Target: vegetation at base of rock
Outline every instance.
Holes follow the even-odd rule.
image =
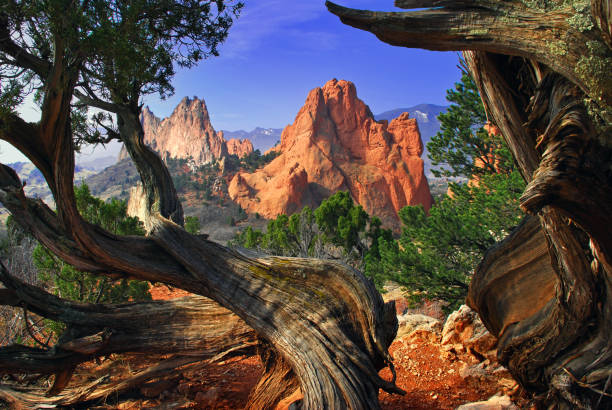
[[[240,158],[236,155],[232,154],[225,157],[225,169],[230,172],[236,172],[242,169],[248,172],[252,172],[266,165],[279,155],[279,151],[272,151],[265,154],[261,154],[260,150],[258,149]]]
[[[274,255],[339,259],[355,267],[363,269],[364,260],[379,259],[378,246],[379,240],[392,241],[392,234],[390,230],[381,228],[381,222],[379,218],[369,216],[360,205],[356,206],[348,192],[340,191],[323,201],[314,211],[306,205],[301,212],[289,216],[282,214],[268,222],[266,233],[248,226],[231,241],[229,245],[255,249]],[[381,291],[385,278],[369,276]]]
[[[176,191],[183,194],[190,191],[194,191],[202,196],[203,194],[203,199],[212,200],[215,186],[218,183],[220,170],[218,162],[212,162],[196,167],[190,165],[190,160],[186,158],[167,158],[165,162],[172,176]]]
[[[509,174],[493,174],[480,177],[478,186],[451,184],[452,196],[447,196],[430,209],[428,216],[421,207],[405,207],[400,212],[403,228],[399,241],[380,241],[379,246],[380,260],[370,260],[366,267],[369,276],[382,275],[406,287],[412,300],[420,303],[424,298],[446,302],[445,311],[451,311],[464,303],[473,272],[487,249],[506,236],[520,221],[523,215],[519,208],[519,198],[525,186],[520,174],[516,171]]]

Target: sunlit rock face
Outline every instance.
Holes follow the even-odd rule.
[[[164,158],[176,158],[193,159],[195,165],[202,165],[230,154],[235,154],[240,157],[253,152],[253,147],[250,141],[237,139],[225,140],[222,132],[218,132],[213,128],[205,102],[197,98],[191,99],[185,96],[170,116],[161,120],[154,115],[148,107],[144,107],[141,114],[141,122],[143,126],[145,143],[154,149]],[[118,159],[121,160],[127,157],[127,151],[123,148]]]
[[[247,139],[242,139],[232,138],[226,141],[226,145],[228,154],[235,155],[239,158],[241,158],[248,155],[254,151],[253,145],[251,141]],[[224,135],[220,130],[219,134]]]
[[[354,83],[334,79],[311,91],[293,123],[283,130],[280,145],[275,149],[281,154],[263,168],[253,173],[239,173],[230,181],[229,190],[230,197],[249,212],[272,218],[281,213],[290,214],[300,210],[305,204],[315,208],[324,199],[341,190],[348,190],[355,201],[362,205],[369,214],[379,216],[386,226],[398,228],[399,224],[397,213],[403,206],[421,204],[428,210],[433,202],[424,172],[422,158],[423,146],[416,120],[409,118],[406,112],[390,122],[375,120],[367,105],[358,98]]]

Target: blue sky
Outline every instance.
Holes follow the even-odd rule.
[[[145,97],[144,101],[158,117],[168,116],[184,96],[196,96],[205,100],[215,129],[250,130],[257,126],[281,128],[291,123],[310,90],[323,84],[332,78],[345,79],[355,83],[359,97],[376,113],[421,103],[444,104],[446,92],[460,77],[457,54],[394,47],[383,43],[371,34],[345,25],[327,11],[323,0],[304,0],[293,2],[282,0],[245,0],[246,5],[241,16],[231,29],[228,39],[220,48],[221,56],[202,61],[199,66],[188,70],[178,70],[174,80],[176,94],[163,102],[155,95]],[[373,10],[402,11],[393,7],[393,0],[336,0],[339,4],[350,7]],[[6,144],[1,144],[0,161],[11,162],[18,159]],[[105,152],[98,149],[94,155],[115,155],[116,145]],[[36,115],[32,109],[25,108],[27,120],[36,120]]]

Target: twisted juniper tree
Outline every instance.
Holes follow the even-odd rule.
[[[328,8],[346,24],[373,32],[379,39],[392,45],[440,50],[463,50],[468,67],[480,91],[490,121],[499,127],[527,184],[520,201],[522,209],[531,215],[506,239],[489,250],[476,272],[469,291],[468,301],[480,314],[488,328],[499,338],[498,355],[516,378],[536,399],[549,408],[608,408],[611,402],[612,352],[612,167],[612,2],[608,0],[461,0],[395,0],[396,7],[419,10],[408,12],[376,12],[349,9],[327,2]]]
[[[0,200],[17,221],[53,253],[79,270],[117,278],[131,278],[165,283],[205,297],[173,302],[147,302],[117,305],[78,304],[61,299],[16,279],[5,269],[0,269],[0,303],[22,307],[67,325],[56,346],[37,348],[15,345],[0,348],[0,373],[55,374],[54,385],[47,393],[23,392],[0,385],[0,399],[18,403],[68,404],[103,396],[151,377],[160,377],[196,361],[247,350],[256,344],[264,362],[264,374],[248,400],[251,408],[268,408],[300,388],[304,408],[378,408],[378,389],[401,393],[394,383],[380,378],[377,370],[392,363],[387,350],[397,328],[393,305],[385,305],[371,282],[358,272],[342,264],[328,261],[246,255],[230,250],[183,229],[183,212],[168,172],[159,156],[143,143],[143,130],[139,120],[141,96],[152,93],[170,95],[175,65],[189,68],[205,57],[216,55],[219,44],[223,41],[242,4],[232,1],[9,0],[0,4],[0,137],[20,150],[43,173],[58,208],[54,211],[41,202],[25,196],[20,178],[8,166],[0,165]],[[79,214],[74,193],[74,152],[82,143],[103,143],[121,140],[136,165],[142,180],[147,205],[144,237],[116,235],[88,222]],[[129,351],[184,354],[117,385],[70,386],[71,374],[79,363],[105,354]],[[42,109],[39,122],[27,122],[14,110],[30,91]],[[91,108],[98,110],[90,122],[87,110]]]

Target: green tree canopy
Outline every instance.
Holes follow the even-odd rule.
[[[455,89],[447,90],[447,100],[452,103],[448,110],[438,116],[441,130],[431,139],[427,146],[432,164],[438,167],[431,170],[437,176],[457,176],[470,177],[487,173],[510,172],[514,169],[514,160],[502,137],[491,134],[484,127],[487,122],[486,114],[473,78],[461,67],[461,81],[455,84]]]
[[[296,213],[290,216],[281,215],[269,222],[265,233],[248,226],[232,240],[232,245],[259,249],[267,253],[290,256],[310,256],[328,258],[333,257],[340,258],[354,266],[362,268],[365,261],[377,262],[380,258],[379,241],[391,242],[393,238],[390,230],[382,228],[382,224],[379,218],[369,216],[360,205],[355,205],[348,192],[341,191],[324,200],[314,211],[306,205],[300,213]],[[381,290],[385,279],[384,273],[373,269],[365,272]]]
[[[58,258],[42,246],[38,244],[33,253],[34,262],[39,271],[41,280],[49,286],[54,294],[67,299],[84,302],[97,303],[117,303],[132,300],[146,300],[150,298],[148,282],[123,279],[114,281],[107,277],[103,277],[80,271]],[[115,199],[105,202],[91,195],[89,188],[85,183],[75,189],[75,196],[79,213],[89,222],[102,227],[109,232],[120,235],[144,235],[145,231],[142,222],[135,217],[127,216],[127,202]]]
[[[201,227],[200,222],[198,217],[194,216],[187,216],[185,219],[185,223],[184,227],[186,231],[192,234],[199,234],[200,232]]]
[[[455,309],[464,301],[473,272],[487,249],[507,235],[520,221],[523,216],[519,209],[518,199],[524,187],[524,182],[518,172],[514,172],[509,175],[497,174],[483,176],[477,186],[465,184],[452,186],[453,197],[447,196],[440,202],[430,209],[428,216],[422,206],[405,207],[399,212],[403,227],[402,234],[399,241],[379,240],[380,259],[368,261],[367,271],[376,272],[406,287],[415,302],[425,298],[442,300],[448,303],[447,310]]]
[[[361,243],[360,232],[364,231],[369,220],[369,216],[363,209],[362,205],[355,205],[349,193],[345,191],[341,191],[336,193],[321,203],[314,213],[317,224],[321,230],[327,241],[342,247],[349,252],[355,248],[362,254],[365,250]]]

